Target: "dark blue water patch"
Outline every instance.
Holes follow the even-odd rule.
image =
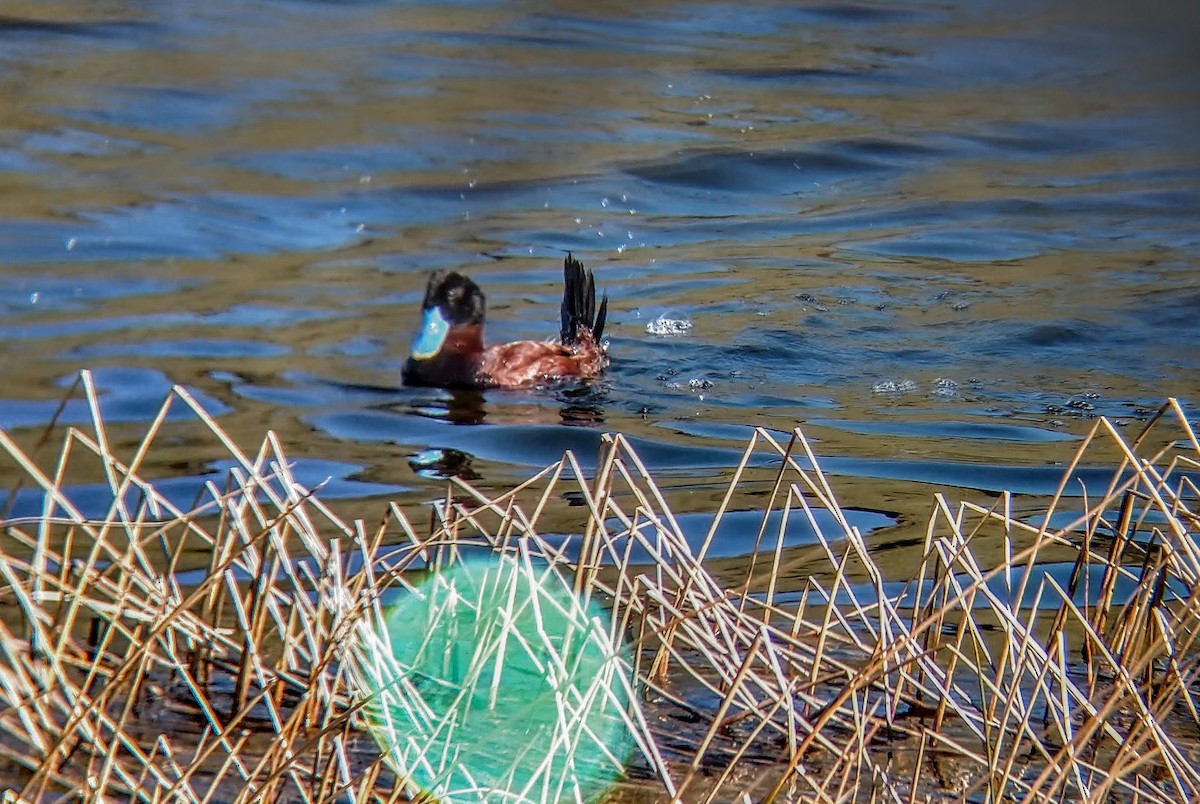
[[[559,119],[557,115],[501,112],[476,115],[480,125],[487,127],[486,139],[476,141],[475,155],[485,153],[496,161],[528,159],[530,147],[540,142],[547,148],[562,148],[561,134],[548,122]],[[614,139],[613,129],[620,125],[625,112],[591,112],[590,119],[583,120],[584,127],[572,136],[572,147],[577,148],[587,145],[611,143]],[[708,139],[703,132],[690,132],[688,136],[680,137],[673,131],[662,126],[639,125],[628,131],[621,139],[632,144],[646,144],[658,141],[667,141],[677,144],[682,140],[702,142]],[[586,73],[580,77],[595,81],[595,75]]]
[[[368,482],[353,478],[363,467],[341,462],[301,458],[288,461],[293,479],[311,491],[319,487],[318,496],[323,500],[362,499],[397,495],[410,489],[406,486]],[[209,513],[219,512],[208,484],[214,484],[219,495],[239,487],[236,482],[230,482],[231,470],[241,465],[231,460],[212,462],[199,474],[179,475],[158,479],[146,478],[169,503],[184,512],[200,508]],[[80,484],[63,488],[64,497],[86,518],[99,519],[107,516],[115,500],[111,487],[106,484]],[[39,489],[19,489],[8,514],[9,518],[42,517],[47,507],[46,495]],[[147,499],[139,488],[130,485],[122,499],[128,510],[135,511]],[[287,491],[277,478],[270,486],[276,494],[287,498]],[[52,517],[65,517],[67,513],[57,502],[48,514]],[[5,510],[10,502],[9,492],[0,492],[0,511]],[[167,512],[160,510],[154,515],[167,517]],[[258,499],[265,502],[266,494],[260,492]]]
[[[657,287],[687,287],[670,284],[706,276],[717,282],[724,277],[737,282],[745,282],[730,266],[727,262],[696,259],[651,260],[651,265],[644,268],[637,265],[641,258],[624,258],[626,259],[598,263],[592,266],[596,269],[598,277],[607,277],[615,274],[618,280],[635,280],[648,276],[653,279]],[[630,292],[635,296],[642,295],[644,288],[636,287]]]
[[[135,139],[97,132],[70,126],[61,126],[53,130],[32,132],[25,137],[22,144],[25,151],[55,156],[111,157],[154,152],[162,148]]]
[[[584,190],[568,181],[562,183],[532,182],[516,180],[497,182],[481,182],[469,187],[469,178],[460,181],[450,184],[429,183],[375,192],[356,200],[360,202],[357,207],[368,222],[378,220],[387,226],[416,225],[458,220],[466,218],[481,220],[504,213],[526,213],[531,207],[563,210],[563,228],[552,231],[550,238],[539,242],[559,250],[584,250],[595,245],[594,238],[571,238],[568,212],[593,205],[583,200]],[[539,241],[526,236],[518,246],[517,255],[526,254],[529,247]],[[598,200],[602,192],[589,197]]]
[[[608,374],[617,382],[638,382],[644,401],[653,402],[660,400],[645,396],[647,383],[667,393],[700,393],[711,403],[727,402],[732,395],[740,398],[738,404],[753,404],[757,396],[784,396],[786,403],[805,407],[810,404],[812,389],[796,390],[797,383],[811,383],[814,376],[822,376],[823,356],[816,353],[784,351],[755,347],[704,343],[688,336],[655,338],[647,335],[640,341],[627,341],[613,336],[610,346],[612,361]]]
[[[1035,347],[1051,347],[1072,346],[1098,340],[1102,334],[1102,327],[1092,322],[1076,320],[1062,323],[1040,323],[1026,326],[1016,338],[1020,344]]]
[[[93,343],[72,348],[64,353],[64,359],[88,361],[102,358],[125,357],[197,359],[202,358],[220,359],[225,358],[258,358],[281,357],[290,353],[290,348],[282,345],[257,341],[194,338],[190,339],[165,339],[120,343]]]
[[[344,311],[322,308],[285,307],[270,305],[247,303],[223,310],[199,315],[197,321],[205,324],[223,327],[250,327],[272,331],[298,324],[342,318],[349,314]]]
[[[945,11],[935,6],[895,4],[878,5],[867,3],[828,3],[797,6],[786,12],[799,20],[810,21],[817,24],[830,23],[869,27],[874,31],[876,26],[902,22],[909,23],[918,20],[934,19],[937,14]]]
[[[476,80],[492,66],[479,54],[468,54],[441,45],[436,39],[436,32],[427,37],[420,33],[410,35],[390,26],[385,30],[378,31],[380,39],[376,52],[362,60],[361,70],[355,82],[368,79],[376,82],[371,91],[387,97],[423,100],[439,94],[438,83],[453,79]],[[469,145],[469,139],[463,139],[462,144]],[[439,132],[446,133],[444,126]]]
[[[1113,169],[1091,172],[1048,175],[1036,173],[1024,177],[1012,176],[1005,186],[1077,191],[1072,193],[1057,194],[1048,201],[1053,204],[1067,204],[1077,201],[1086,208],[1090,203],[1106,209],[1116,209],[1123,206],[1158,208],[1165,213],[1175,209],[1185,212],[1196,210],[1199,196],[1196,187],[1200,172],[1197,167],[1176,163],[1169,167],[1153,166],[1119,166]]]
[[[1069,562],[1051,562],[1033,565],[1026,574],[1023,567],[1016,567],[1007,579],[1002,573],[987,582],[986,587],[997,599],[997,604],[1009,610],[1054,610],[1063,604],[1075,565]],[[1071,598],[1076,607],[1094,607],[1099,603],[1106,566],[1094,562],[1081,577]],[[1127,567],[1117,574],[1110,599],[1113,605],[1121,606],[1133,599],[1142,589],[1143,583],[1136,568]],[[900,610],[911,609],[917,602],[917,584],[910,582],[885,581],[882,586],[884,595]],[[868,584],[856,584],[852,587],[853,597],[841,590],[836,597],[837,606],[852,606],[855,599],[859,605],[872,605],[878,601],[877,588]],[[1176,577],[1167,583],[1167,600],[1184,600],[1191,595],[1186,583]],[[788,592],[775,597],[776,606],[800,603],[803,592]],[[972,608],[977,611],[991,607],[991,603],[977,591]],[[928,603],[933,587],[932,582],[926,582],[920,586],[922,603]],[[974,584],[974,578],[956,574],[957,585],[964,588]],[[1024,580],[1024,595],[1016,597]],[[1062,590],[1062,594],[1051,585],[1051,581]],[[808,603],[813,604],[812,596],[809,592]]]
[[[1035,377],[1033,382],[1042,382],[1056,387],[1053,391],[1037,390],[1031,392],[1025,389],[1010,391],[1004,388],[995,388],[990,392],[998,404],[1009,405],[1012,415],[1061,427],[1070,419],[1090,421],[1104,415],[1118,429],[1126,427],[1131,421],[1146,421],[1161,404],[1161,398],[1144,399],[1110,398],[1089,390],[1074,393],[1072,389],[1061,389],[1057,378]]]
[[[908,235],[879,240],[844,242],[838,244],[839,249],[849,252],[863,252],[882,256],[915,257],[954,262],[1002,262],[1031,258],[1066,245],[1064,236],[1057,233],[1044,233],[1008,228],[986,227],[973,227],[969,229],[943,229],[935,231],[918,231]]]
[[[1143,326],[1160,330],[1172,340],[1193,348],[1198,342],[1197,335],[1200,331],[1200,290],[1193,286],[1174,288],[1163,288],[1135,293],[1125,301],[1125,316]],[[1200,353],[1198,349],[1190,349],[1194,353]]]
[[[773,383],[776,378],[759,378],[741,370],[706,371],[700,377],[690,376],[684,379],[664,382],[661,391],[653,398],[657,404],[644,406],[656,415],[673,414],[692,411],[692,415],[754,420],[754,415],[748,415],[746,411],[825,409],[830,407],[824,398],[795,394],[787,397],[783,392],[791,386],[788,377]],[[774,396],[765,392],[779,388],[780,395]],[[704,374],[714,378],[711,382],[704,378]]]
[[[18,265],[40,263],[55,263],[71,261],[79,257],[74,252],[82,226],[76,221],[0,220],[0,264],[11,264]]]
[[[747,279],[733,275],[715,275],[710,272],[699,271],[689,278],[664,277],[656,273],[654,280],[649,283],[634,285],[615,285],[608,291],[612,305],[621,302],[621,310],[613,310],[618,315],[612,319],[638,326],[644,329],[645,325],[665,314],[672,318],[679,310],[678,299],[707,290],[714,291],[711,295],[720,298],[725,287],[732,289],[747,283]],[[720,303],[704,310],[719,312]],[[654,306],[651,301],[657,301],[659,306]]]
[[[831,36],[838,36],[837,28],[844,27],[859,36],[864,29],[877,30],[878,26],[914,19],[929,13],[919,7],[896,7],[859,3],[832,3],[812,5],[804,4],[783,6],[774,4],[759,5],[710,2],[697,6],[680,6],[671,20],[671,27],[667,33],[685,37],[685,41],[695,41],[691,51],[698,45],[707,48],[719,43],[722,49],[752,49],[764,47],[763,43],[781,37],[790,42],[802,42],[817,29]]]
[[[543,467],[558,462],[567,450],[571,450],[587,472],[595,465],[601,446],[601,431],[586,427],[567,427],[545,424],[482,426],[455,426],[428,416],[380,410],[330,412],[307,417],[307,423],[335,438],[365,443],[387,442],[414,448],[413,455],[427,449],[453,449],[479,460],[529,467]],[[631,442],[642,460],[648,467],[659,470],[699,471],[736,465],[741,451],[715,447],[675,444],[631,437]],[[445,410],[427,409],[430,415],[446,415]],[[758,462],[770,462],[768,456]]]
[[[48,222],[0,221],[0,246],[5,246],[5,255],[22,262],[46,262],[147,261],[185,257],[211,259],[234,253],[255,254],[307,250],[320,251],[353,245],[368,238],[365,222],[349,206],[350,200],[255,196],[216,193],[202,197],[168,199],[149,204],[80,211],[71,222]]]
[[[875,254],[881,256],[916,257],[957,262],[997,262],[1034,257],[1044,252],[1044,246],[1033,244],[1036,239],[1027,234],[1010,231],[1001,231],[962,233],[941,232],[935,233],[916,233],[908,236],[879,241],[860,241],[852,244],[840,243],[839,248],[846,251]]]
[[[366,306],[378,306],[404,308],[414,313],[420,310],[425,288],[423,280],[420,285],[407,290],[399,290],[389,293],[382,293],[362,300],[357,303]],[[413,323],[418,323],[414,316]],[[422,280],[426,279],[426,276],[422,275]]]
[[[1047,465],[976,464],[946,461],[890,459],[871,459],[852,457],[818,457],[821,467],[830,474],[908,481],[954,488],[972,489],[992,494],[1008,491],[1014,494],[1045,496],[1054,494],[1062,482],[1065,466]],[[1073,472],[1062,493],[1067,497],[1102,494],[1112,485],[1115,469],[1099,467],[1083,467]]]
[[[1058,193],[1047,199],[1045,217],[1040,223],[1030,222],[1044,233],[1052,228],[1057,231],[1062,245],[1086,251],[1121,253],[1150,249],[1159,253],[1168,248],[1176,248],[1186,252],[1193,249],[1197,242],[1197,234],[1184,224],[1194,221],[1200,210],[1200,195],[1191,188],[1146,187],[1140,184],[1126,187],[1114,186],[1098,180],[1094,191],[1070,193]]]
[[[0,274],[0,313],[26,313],[35,314],[56,311],[74,311],[100,306],[100,303],[113,299],[172,293],[201,286],[203,281],[197,279],[175,280],[160,277],[112,274],[101,277],[91,276],[64,276],[15,274]]]
[[[385,354],[388,350],[388,344],[377,338],[365,336],[359,336],[348,340],[327,344],[318,344],[308,348],[308,353],[315,356],[347,358],[361,358]]]
[[[15,342],[107,333],[143,334],[149,330],[171,329],[188,325],[200,325],[224,328],[231,327],[249,327],[272,331],[295,324],[340,317],[346,313],[326,310],[279,308],[263,305],[249,304],[205,315],[187,312],[167,312],[142,315],[63,319],[59,321],[43,321],[27,316],[0,326],[0,337]],[[202,355],[206,349],[215,354],[220,352],[221,340],[196,339],[190,342],[159,340],[167,356],[190,351]],[[240,342],[241,346],[229,346],[251,355],[265,350],[279,350],[283,346]],[[89,355],[94,353],[86,350],[109,348],[103,345],[82,348]],[[110,354],[122,354],[120,345],[110,345],[115,350]],[[151,354],[156,347],[148,341],[147,354]]]
[[[900,437],[958,439],[1036,443],[1077,440],[1077,436],[1059,431],[1027,426],[989,422],[947,421],[933,422],[890,420],[867,421],[824,418],[807,418],[802,424],[826,427],[867,435],[891,435]]]
[[[814,188],[866,173],[882,173],[890,168],[885,162],[842,151],[835,146],[822,150],[779,152],[759,152],[724,150],[688,152],[665,161],[625,168],[629,174],[651,184],[715,192],[752,193],[756,195],[792,195],[812,192]]]
[[[231,388],[239,397],[261,403],[291,409],[318,406],[322,404],[323,396],[314,393],[310,387],[270,386],[239,381],[231,384]]]
[[[424,276],[443,269],[462,269],[466,259],[463,254],[438,251],[413,250],[395,254],[383,254],[370,260],[349,261],[343,258],[308,266],[310,270],[328,267],[339,268],[349,264],[365,270],[375,270],[389,274],[416,274]],[[424,285],[402,296],[405,301],[420,303],[424,290]],[[560,259],[562,255],[544,255]],[[504,259],[504,256],[495,256],[494,259]]]
[[[997,24],[994,19],[985,23],[991,35],[981,33],[939,38],[932,42],[907,42],[912,47],[903,62],[911,81],[925,92],[956,90],[987,96],[991,107],[1020,108],[1020,99],[1032,95],[1045,98],[1051,89],[1082,93],[1086,84],[1103,81],[1103,73],[1119,70],[1123,64],[1096,57],[1112,45],[1107,43],[1089,50],[1076,46],[1078,38],[1052,40],[1026,22],[1026,30],[1018,32]],[[1020,131],[1025,128],[1051,128],[1065,116],[1051,118],[1055,122],[1029,121],[1023,112],[1015,123],[1006,121],[996,126],[986,113],[974,117],[985,124]],[[1057,33],[1052,25],[1045,33]]]
[[[563,29],[547,30],[542,33],[526,32],[514,30],[486,30],[478,31],[442,30],[423,35],[422,39],[443,46],[448,46],[459,52],[480,54],[480,59],[486,54],[493,54],[497,62],[507,63],[512,75],[521,75],[527,70],[540,70],[540,65],[533,65],[523,68],[504,55],[505,51],[525,51],[578,49],[582,50],[595,49],[598,45],[587,38],[571,36]],[[619,42],[604,42],[605,50],[621,50]],[[560,75],[571,76],[573,65],[566,64]]]
[[[295,12],[297,6],[305,7],[305,11],[322,19],[340,19],[345,16],[347,8],[374,6],[391,6],[391,0],[266,0],[262,5],[276,7],[282,11]],[[438,7],[445,5],[459,5],[455,3],[444,3],[439,0],[434,4],[415,2],[410,5],[415,9],[423,6]],[[480,0],[459,0],[462,5],[481,5]]]
[[[160,86],[156,87],[127,87],[106,92],[104,104],[88,108],[73,109],[63,108],[54,110],[59,116],[127,131],[134,130],[154,133],[179,134],[226,128],[233,124],[246,102],[244,96],[228,91],[213,91],[206,89]]]
[[[740,444],[748,444],[754,432],[753,425],[740,425],[693,419],[655,421],[655,426],[664,428],[683,435],[698,438],[736,442]],[[768,428],[769,433],[784,446],[790,441],[792,433]],[[811,443],[818,439],[810,439]]]
[[[9,173],[19,173],[45,175],[51,170],[50,163],[45,160],[36,158],[22,149],[0,147],[0,174]]]
[[[1110,510],[1084,518],[1081,510],[1064,510],[1058,509],[1048,516],[1043,512],[1021,517],[1021,521],[1038,528],[1044,526],[1051,531],[1059,531],[1071,526],[1074,534],[1082,534],[1091,528],[1100,540],[1098,549],[1093,541],[1093,550],[1102,549],[1106,555],[1108,541],[1115,536],[1111,525],[1120,521],[1120,514],[1118,510]],[[1136,533],[1130,534],[1134,542],[1145,543],[1154,537],[1153,530],[1162,530],[1162,526],[1167,525],[1169,520],[1156,507],[1144,507],[1135,514]],[[1105,523],[1099,523],[1100,518],[1104,519]]]
[[[875,258],[873,263],[912,262],[927,254],[933,259],[969,261],[1013,260],[1054,249],[1078,246],[1084,236],[1075,232],[1052,230],[1053,209],[1028,229],[995,227],[995,221],[1005,219],[1005,215],[981,212],[989,206],[1008,207],[1008,202],[970,204],[960,209],[956,203],[922,205],[863,200],[847,188],[845,204],[827,204],[799,215],[794,208],[778,211],[765,208],[760,199],[749,199],[733,208],[727,195],[681,200],[691,218],[640,219],[639,239],[649,242],[658,236],[671,245],[715,240],[758,241],[790,237],[810,237],[815,235],[844,236],[835,243],[839,250],[827,255],[842,266],[861,263],[864,252]],[[863,195],[875,196],[880,190],[863,186]],[[670,233],[660,235],[654,228],[669,225]],[[964,225],[948,228],[946,221],[962,221]],[[695,210],[688,206],[694,200]]]
[[[52,20],[33,17],[10,15],[0,15],[0,40],[52,38],[76,38],[122,42],[138,38],[147,33],[160,31],[160,26],[141,20],[126,20],[116,19],[84,21],[80,20]]]
[[[0,325],[0,338],[13,342],[124,331],[137,332],[175,327],[196,322],[195,314],[170,312],[145,315],[68,319],[52,322],[36,321],[22,322]]]
[[[942,163],[951,153],[937,138],[924,138],[918,140],[876,137],[861,137],[840,139],[829,143],[827,147],[838,153],[892,166],[909,166],[924,162]]]
[[[872,67],[854,68],[784,67],[747,67],[715,69],[708,71],[710,75],[755,83],[765,83],[788,84],[817,82],[836,84],[871,78],[881,75],[881,69]]]
[[[542,12],[530,16],[527,23],[532,29],[541,32],[553,32],[556,38],[566,37],[577,46],[615,55],[630,54],[657,56],[692,53],[698,45],[708,46],[713,43],[712,34],[720,34],[726,47],[746,46],[736,38],[724,38],[736,28],[749,35],[773,32],[777,25],[765,15],[756,16],[743,7],[734,18],[728,6],[714,5],[707,8],[680,9],[674,13],[635,13],[632,17],[626,7],[614,6],[613,13],[603,6],[593,6],[589,15],[567,12]]]
[[[218,380],[228,383],[233,392],[244,398],[290,408],[344,407],[366,405],[380,405],[400,402],[410,397],[412,392],[399,388],[399,370],[393,372],[397,382],[395,386],[346,383],[302,372],[286,371],[279,374],[279,380],[288,384],[268,386],[253,382],[237,375],[213,376]]]
[[[713,361],[709,365],[734,367],[746,380],[780,388],[820,385],[831,388],[859,385],[868,380],[878,380],[880,373],[902,365],[906,371],[943,368],[946,361],[943,349],[936,343],[897,343],[897,339],[880,338],[864,339],[861,333],[850,333],[836,322],[818,315],[800,320],[797,330],[775,330],[762,332],[750,327],[739,333],[738,341],[727,346],[713,346]],[[682,365],[690,369],[693,364],[690,360]]]
[[[284,251],[322,251],[351,245],[366,239],[362,222],[344,202],[332,199],[275,197],[227,193],[213,193],[200,198],[182,198],[154,204],[80,213],[100,231],[96,234],[80,233],[78,249],[95,249],[97,258],[112,259],[123,253],[145,251],[147,256],[190,256],[211,258],[232,253],[270,253]]]
[[[823,509],[814,508],[812,523],[802,509],[791,509],[781,535],[782,510],[728,510],[721,518],[705,556],[712,559],[736,557],[818,543],[819,535],[830,540],[842,539],[844,531],[834,516]],[[643,518],[634,523],[635,536],[620,521],[613,519],[605,522],[614,551],[601,553],[600,559],[603,564],[618,564],[627,558],[633,565],[653,563],[657,551],[643,546],[642,541],[653,546],[661,543],[656,526]],[[675,519],[693,556],[698,556],[716,517],[711,513],[675,514]],[[887,514],[857,509],[846,509],[842,512],[849,524],[858,528],[864,535],[895,524],[896,520]],[[565,537],[545,536],[548,542],[562,549],[571,560],[578,560],[582,541],[582,535],[574,534]]]
[[[747,444],[754,433],[754,426],[686,419],[682,420],[662,420],[654,422],[654,426],[663,428],[689,437],[708,440],[728,441],[743,444]],[[775,434],[780,435],[787,441],[788,434]]]
[[[727,347],[716,347],[723,353],[721,366],[734,366],[742,370],[760,369],[781,372],[781,376],[824,376],[836,371],[838,367],[860,360],[861,356],[854,357],[829,349],[826,344],[805,334],[815,328],[812,322],[802,322],[805,331],[798,330],[751,327],[738,332],[736,341]]]
[[[152,369],[126,367],[98,368],[92,372],[97,392],[103,421],[110,423],[121,422],[151,421],[157,414],[174,385],[163,373]],[[58,399],[48,400],[22,400],[0,399],[0,428],[11,429],[46,425],[62,402]],[[89,409],[81,393],[67,400],[58,420],[59,424],[80,424],[92,421]],[[228,413],[230,408],[222,402],[195,389],[189,388],[191,394],[208,414],[215,417]],[[168,420],[194,418],[192,411],[177,400],[172,403]],[[57,384],[64,389],[76,383],[77,375],[71,374],[60,379]]]
[[[1123,121],[1089,117],[1084,120],[1074,119],[1063,119],[1052,121],[1023,121],[993,124],[985,131],[957,135],[964,144],[971,146],[986,154],[1008,154],[1019,157],[1023,160],[1041,158],[1078,157],[1104,146],[1111,140],[1105,134],[1105,122],[1120,129],[1127,124]]]
[[[852,206],[836,206],[807,212],[803,217],[806,232],[842,233],[857,236],[870,232],[871,240],[851,240],[843,246],[885,256],[927,256],[938,258],[988,259],[993,253],[996,260],[1013,259],[1053,249],[1076,249],[1126,251],[1148,246],[1161,247],[1164,234],[1175,239],[1181,234],[1178,223],[1195,205],[1181,207],[1156,197],[1163,191],[1140,187],[1120,192],[1102,184],[1094,192],[1039,194],[1037,201],[1015,194],[994,198],[901,203],[879,199],[865,205],[857,198]],[[760,236],[796,231],[786,219],[745,222]]]
[[[306,182],[337,181],[365,184],[384,178],[393,173],[410,174],[433,170],[445,159],[438,156],[448,151],[448,143],[413,138],[406,140],[409,144],[403,147],[394,144],[362,143],[339,148],[331,147],[281,151],[261,150],[240,152],[223,158],[221,163],[242,169],[286,179]],[[412,146],[423,142],[430,143],[424,148]]]
[[[1176,344],[1169,331],[1116,325],[1110,323],[1065,316],[1057,320],[1031,321],[1018,319],[978,320],[966,314],[958,318],[931,323],[924,326],[931,343],[955,343],[968,372],[998,377],[1011,373],[1028,378],[1035,387],[1052,388],[1067,396],[1079,392],[1102,391],[1107,385],[1103,373],[1112,372],[1119,376],[1140,378],[1157,385],[1169,375],[1169,365],[1162,360]],[[1145,359],[1150,352],[1156,355],[1154,360]],[[1064,368],[1069,382],[1064,386]]]
[[[529,467],[543,467],[559,461],[566,450],[571,450],[585,467],[593,467],[600,448],[601,431],[592,427],[565,427],[549,424],[483,424],[489,414],[480,395],[477,408],[447,407],[446,401],[432,399],[426,408],[413,401],[407,411],[380,410],[338,411],[310,416],[306,421],[332,437],[366,443],[391,443],[414,448],[412,455],[427,449],[453,449],[477,459]],[[832,475],[896,480],[978,490],[995,495],[1007,491],[1015,494],[1049,496],[1058,490],[1066,467],[1055,465],[978,464],[948,461],[826,456],[819,458],[822,468]],[[736,466],[742,455],[742,449],[665,442],[641,438],[629,439],[646,465],[652,470],[686,473],[706,472]],[[1102,467],[1082,467],[1073,473],[1063,492],[1067,497],[1103,493],[1113,482],[1114,469]],[[763,450],[750,461],[753,466],[775,465],[779,459],[769,450]]]
[[[1066,470],[1065,465],[1051,464],[1016,465],[1010,464],[981,464],[947,461],[861,458],[852,456],[828,456],[818,454],[817,459],[824,471],[836,475],[906,481],[969,489],[998,494],[1006,490],[1016,494],[1047,496],[1056,492]],[[686,434],[729,441],[749,440],[749,428],[696,421],[678,420],[661,422],[661,426]],[[1095,496],[1106,491],[1114,476],[1114,468],[1084,467],[1073,473],[1064,490],[1064,497],[1080,497],[1085,493]],[[1030,439],[1056,434],[1036,428],[1016,428],[1036,431],[1022,434]],[[791,434],[772,431],[778,441],[785,446]],[[818,434],[804,432],[810,444],[819,444],[821,440]],[[808,464],[797,451],[796,459],[808,469]],[[949,437],[960,437],[956,432]]]
[[[956,332],[969,344],[975,354],[1011,357],[1037,362],[1050,360],[1059,361],[1077,357],[1085,365],[1098,366],[1113,362],[1116,357],[1114,350],[1124,349],[1127,343],[1139,344],[1144,341],[1138,336],[1099,322],[1084,319],[1063,317],[1052,321],[1031,321],[1016,319],[981,321],[947,322],[932,326],[950,336]],[[1096,350],[1099,344],[1104,344],[1102,355]]]

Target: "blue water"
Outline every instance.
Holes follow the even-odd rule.
[[[1130,434],[1171,394],[1195,408],[1200,399],[1200,152],[1193,136],[1200,121],[1200,11],[1164,0],[1143,8],[1115,2],[675,3],[302,2],[100,3],[64,0],[0,15],[0,369],[0,427],[30,434],[49,422],[80,367],[95,370],[105,415],[132,444],[172,383],[184,383],[247,449],[274,428],[308,481],[332,476],[331,498],[395,497],[414,507],[441,494],[448,473],[499,491],[573,450],[590,466],[604,431],[626,432],[680,509],[699,516],[738,461],[753,424],[784,434],[800,423],[829,471],[847,483],[846,504],[886,512],[895,541],[925,513],[931,488],[986,500],[1003,489],[1048,496],[1096,415],[1110,415]],[[542,338],[555,334],[561,262],[567,250],[584,260],[609,298],[609,372],[593,386],[456,394],[399,385],[427,272],[448,266],[471,272],[489,293],[489,339]],[[222,471],[222,454],[177,412],[167,428],[177,455],[146,466],[184,498]],[[1069,496],[1108,485],[1112,452],[1085,467]],[[762,457],[739,510],[754,511],[772,463]],[[692,322],[680,335],[649,335],[646,326],[660,316]],[[87,406],[70,402],[57,421],[86,422]],[[82,481],[87,510],[105,506]]]

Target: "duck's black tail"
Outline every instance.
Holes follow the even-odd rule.
[[[583,331],[589,331],[596,343],[600,342],[606,318],[607,294],[602,297],[598,310],[596,306],[595,287],[593,273],[568,254],[564,263],[564,294],[561,309],[561,342],[566,345],[577,344]]]

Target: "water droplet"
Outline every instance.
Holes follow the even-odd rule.
[[[915,381],[908,379],[900,380],[885,380],[875,383],[872,387],[872,392],[876,394],[895,395],[903,394],[912,392],[917,389],[917,385]]]
[[[679,335],[687,332],[691,329],[693,325],[691,321],[686,319],[671,319],[663,315],[650,322],[646,326],[646,331],[648,334],[664,336]]]

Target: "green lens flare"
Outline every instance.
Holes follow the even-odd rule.
[[[490,801],[516,802],[591,801],[601,796],[619,774],[634,743],[627,714],[632,675],[627,648],[609,632],[610,617],[598,606],[581,604],[559,572],[524,552],[464,561],[436,574],[388,611],[386,635],[378,652],[391,654],[373,657],[378,690],[377,704],[368,711],[374,733],[397,771],[418,788],[445,802]]]

